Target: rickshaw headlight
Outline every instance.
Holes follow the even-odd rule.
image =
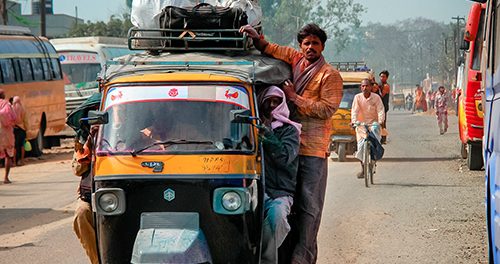
[[[243,187],[222,187],[214,190],[213,197],[213,209],[215,213],[226,215],[234,215],[243,214],[251,208],[251,202],[250,189]]]
[[[92,194],[92,207],[93,211],[100,215],[119,215],[125,213],[126,203],[125,205],[126,199],[125,194],[123,190],[119,188],[100,188],[96,192]]]
[[[106,193],[99,197],[99,204],[100,208],[109,213],[117,209],[118,207],[118,202],[119,204],[118,197],[113,193]]]
[[[235,192],[231,191],[229,191],[224,194],[222,198],[222,204],[225,209],[229,211],[234,211],[238,210],[241,206],[242,204],[242,200],[239,194]]]

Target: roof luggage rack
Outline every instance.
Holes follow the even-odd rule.
[[[131,28],[128,33],[128,46],[130,50],[172,51],[247,51],[251,46],[251,41],[246,34],[240,34],[238,29],[147,29]]]
[[[359,62],[330,62],[331,65],[335,67],[338,71],[351,72],[367,72],[371,71],[371,69],[367,67],[366,63],[361,61],[357,61]]]
[[[151,71],[158,71],[158,69],[153,66],[161,66],[164,70],[166,66],[170,70],[188,71],[217,72],[221,72],[229,74],[241,79],[244,79],[251,83],[255,83],[256,75],[256,66],[254,61],[243,60],[227,61],[220,60],[220,61],[213,60],[199,61],[136,61],[116,60],[112,60],[106,62],[106,69],[114,65],[121,67],[114,72],[107,76],[107,69],[101,78],[106,79],[112,76],[115,77],[124,74],[128,74],[128,71],[142,72]],[[136,68],[138,65],[147,66],[141,69]],[[125,69],[126,66],[134,66],[130,69]]]

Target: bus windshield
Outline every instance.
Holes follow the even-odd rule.
[[[62,66],[62,70],[65,76],[67,84],[76,84],[84,82],[93,82],[96,80],[97,76],[101,69],[100,61],[100,57],[97,53],[89,52],[60,52],[60,61]]]

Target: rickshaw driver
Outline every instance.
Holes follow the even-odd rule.
[[[297,174],[299,161],[298,157],[300,142],[300,136],[301,124],[289,120],[289,111],[286,101],[284,92],[279,88],[274,85],[261,92],[259,96],[259,107],[264,126],[260,128],[265,160],[265,185],[266,187],[264,201],[265,213],[263,226],[262,259],[263,264],[278,264],[278,249],[285,239],[291,228],[288,222],[287,217],[290,213],[291,208],[295,191]]]
[[[381,137],[380,132],[380,125],[385,121],[385,110],[381,97],[372,92],[372,85],[370,79],[364,79],[361,83],[361,93],[355,95],[351,111],[351,118],[352,124],[358,124],[360,123],[371,124],[372,131],[380,142]],[[356,136],[358,144],[358,149],[355,155],[361,162],[361,172],[357,174],[357,178],[363,178],[363,164],[362,153],[364,152],[363,143],[367,136],[367,132],[364,126],[356,126]]]
[[[287,82],[283,87],[286,97],[297,111],[292,111],[291,119],[302,124],[302,129],[299,153],[299,169],[297,179],[297,193],[295,197],[295,207],[297,211],[297,228],[298,238],[295,242],[294,249],[291,255],[292,263],[302,263],[306,264],[317,263],[317,235],[320,225],[326,189],[328,170],[328,161],[331,127],[331,119],[341,102],[343,82],[339,72],[326,62],[322,54],[327,38],[326,32],[315,24],[308,24],[301,29],[297,35],[300,51],[268,42],[250,25],[243,26],[240,31],[248,34],[257,49],[267,55],[283,61],[292,66],[294,83]]]

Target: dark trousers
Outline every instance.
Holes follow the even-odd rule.
[[[19,161],[21,158],[22,152],[23,147],[24,149],[24,142],[26,138],[26,132],[22,129],[16,126],[14,129],[15,141],[16,157],[16,161]]]
[[[297,180],[296,194],[294,203],[296,212],[297,229],[296,232],[298,236],[292,257],[292,263],[311,264],[316,263],[317,255],[317,235],[321,220],[327,181],[327,159],[323,158],[304,156],[299,156],[299,168]]]

